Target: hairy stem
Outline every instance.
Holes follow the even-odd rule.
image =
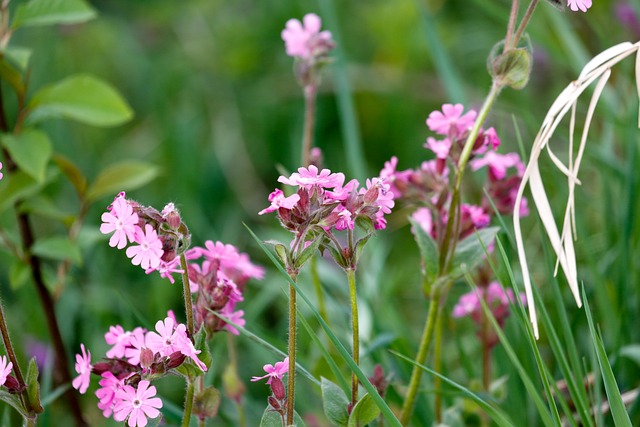
[[[293,285],[289,284],[289,324],[288,347],[289,366],[287,384],[287,397],[286,418],[288,425],[292,425],[294,421],[295,382],[296,348],[297,326],[297,319],[296,315],[297,311],[296,296],[296,291]],[[297,280],[297,273],[291,272],[289,274],[294,284]]]
[[[183,292],[186,315],[187,323],[187,330],[192,341],[195,334],[194,322],[192,302],[190,286],[190,282],[188,272],[188,266],[184,252],[180,256],[181,269],[183,270],[181,277],[182,277],[183,287]]]
[[[506,52],[507,48],[510,44],[510,41],[513,35],[517,18],[517,15],[519,7],[519,0],[512,0],[512,5],[510,13],[509,19],[506,36],[505,35],[504,51]]]
[[[443,324],[442,319],[443,315],[442,310],[442,302],[438,307],[435,325],[434,362],[434,370],[437,372],[442,372],[442,329]],[[436,376],[433,380],[435,399],[435,416],[436,424],[442,424],[442,382],[441,378]]]
[[[305,107],[304,127],[302,143],[302,166],[306,167],[309,166],[310,160],[310,154],[313,143],[313,134],[315,118],[315,103],[317,90],[317,86],[314,84],[310,84],[304,87]]]
[[[427,317],[421,339],[418,352],[415,358],[416,364],[424,364],[427,356],[434,332],[437,315],[439,308],[442,291],[442,285],[437,284],[432,287],[431,300]],[[423,371],[418,366],[414,365],[408,389],[407,395],[403,404],[400,420],[402,425],[407,426],[412,415]]]
[[[187,379],[187,392],[185,398],[183,417],[181,427],[189,427],[193,408],[194,398],[194,385],[191,379]]]
[[[351,305],[352,323],[353,353],[353,359],[356,365],[359,365],[359,324],[357,302],[357,298],[355,274],[355,270],[350,268],[346,270],[349,284],[350,301]],[[358,402],[358,389],[359,381],[354,372],[352,375],[352,385],[351,404],[354,405]]]
[[[529,22],[532,17],[536,7],[538,3],[538,0],[531,0],[531,2],[527,8],[514,37],[511,40],[511,45],[507,46],[505,43],[505,48],[510,47],[508,48],[513,48],[517,46]]]

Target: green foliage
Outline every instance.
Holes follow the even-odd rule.
[[[38,381],[38,376],[39,374],[35,356],[29,361],[26,377],[27,394],[29,399],[30,410],[37,414],[41,414],[44,410],[41,405],[40,398],[40,385]]]
[[[52,154],[52,146],[47,134],[36,129],[30,129],[28,128],[16,135],[7,134],[0,136],[0,140],[3,146],[9,153],[19,168],[39,182],[44,181],[47,166]]]
[[[321,379],[322,400],[324,413],[333,424],[339,426],[347,426],[349,419],[349,415],[347,409],[349,404],[349,400],[342,389],[334,383],[323,377]]]
[[[380,413],[380,410],[369,394],[365,394],[362,398],[360,398],[354,407],[350,415],[347,423],[348,427],[363,427],[365,426],[377,418]]]
[[[65,236],[54,236],[37,239],[32,248],[32,254],[45,258],[62,261],[67,260],[77,265],[82,264],[82,256],[78,247],[77,243]]]
[[[21,4],[17,8],[11,25],[14,30],[23,27],[59,24],[71,24],[84,22],[94,18],[96,15],[95,11],[86,3],[82,0],[31,0]]]
[[[425,276],[427,282],[431,284],[434,282],[439,272],[439,253],[437,245],[433,238],[427,233],[424,230],[417,221],[410,219],[412,226],[412,232],[414,233],[422,259],[422,266]]]
[[[66,118],[90,125],[105,127],[121,125],[129,121],[133,116],[132,110],[118,92],[109,85],[96,77],[82,74],[68,77],[63,80],[43,88],[36,92],[28,105],[30,112],[28,119],[28,123],[37,123],[49,118]]]
[[[485,258],[486,248],[490,246],[494,239],[500,229],[497,227],[489,227],[476,231],[475,233],[468,236],[458,243],[453,257],[452,266],[452,270],[449,274],[454,278],[458,278],[471,271]]]
[[[100,172],[93,183],[88,188],[86,197],[90,201],[94,201],[107,195],[117,194],[118,191],[136,189],[146,184],[155,178],[158,174],[158,168],[146,162],[125,160],[118,163],[111,165]]]

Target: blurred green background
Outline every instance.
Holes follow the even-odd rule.
[[[159,177],[143,188],[128,193],[129,198],[160,208],[169,201],[176,203],[191,230],[195,246],[212,239],[234,244],[268,269],[265,280],[249,284],[243,305],[248,329],[281,349],[286,349],[286,299],[283,280],[243,227],[244,222],[263,239],[287,239],[273,216],[258,217],[281,172],[298,168],[303,120],[303,95],[292,74],[292,59],[286,56],[280,34],[286,21],[314,11],[324,18],[324,26],[338,38],[337,61],[326,69],[318,100],[315,140],[324,153],[326,167],[350,177],[376,176],[386,160],[398,155],[400,169],[412,168],[432,156],[421,146],[429,134],[424,119],[444,103],[463,102],[467,108],[479,108],[491,82],[485,66],[488,50],[504,36],[510,4],[506,1],[460,0],[422,2],[413,0],[342,2],[331,0],[289,2],[196,0],[93,0],[100,17],[84,25],[37,28],[16,32],[11,44],[33,48],[31,90],[75,73],[91,73],[109,82],[123,94],[135,111],[134,121],[114,129],[99,129],[60,120],[46,124],[56,150],[74,160],[90,180],[103,168],[121,159],[140,159],[158,166]],[[584,183],[577,193],[579,271],[611,353],[640,340],[636,327],[639,303],[637,207],[637,99],[631,59],[617,69],[597,111],[581,175]],[[529,29],[535,62],[529,85],[523,91],[504,90],[487,122],[496,128],[503,142],[501,152],[518,151],[516,124],[526,153],[550,104],[592,56],[615,43],[637,40],[640,28],[625,24],[616,13],[619,2],[595,0],[588,14],[561,12],[544,2],[539,5]],[[170,308],[181,314],[181,289],[154,275],[146,276],[103,238],[94,245],[89,237],[83,249],[84,263],[74,269],[64,286],[53,289],[68,352],[77,352],[82,341],[91,349],[96,360],[108,349],[101,336],[113,324],[150,326]],[[398,405],[397,393],[406,382],[411,368],[385,352],[390,347],[410,356],[414,354],[428,303],[421,293],[419,259],[403,211],[391,216],[389,228],[370,242],[359,272],[365,372],[381,361],[398,387],[390,392],[391,405]],[[31,285],[8,289],[10,257],[3,253],[1,286],[13,335],[24,355],[28,340],[48,341]],[[267,386],[247,382],[250,376],[262,374],[262,366],[279,358],[246,337],[238,337],[240,375],[248,388],[246,404],[248,425],[255,425],[266,404]],[[476,345],[471,322],[450,321],[456,338],[446,339],[445,372],[464,384],[480,371],[472,355]],[[332,325],[340,338],[348,342],[349,322],[346,279],[330,262],[320,262],[320,272],[328,294]],[[544,298],[552,298],[541,242],[545,242],[534,215],[523,222],[534,275]],[[527,398],[498,348],[498,374],[509,374],[508,412],[523,425],[536,425],[535,416],[518,408]],[[354,143],[344,99],[352,99],[365,171],[353,170],[354,160],[345,155],[347,139]],[[305,331],[301,328],[300,361],[316,374],[330,375]],[[70,184],[59,180],[45,190],[58,207],[72,214],[78,207]],[[298,411],[315,414],[323,426],[318,390],[301,377]],[[548,161],[542,167],[555,208],[563,211],[567,189]],[[228,358],[226,336],[212,341],[214,364],[208,379],[217,385]],[[586,323],[560,278],[564,298],[580,344],[589,358],[590,348],[581,336]],[[637,366],[624,360],[616,365],[622,390],[637,386]],[[109,197],[92,207],[84,227],[95,235]],[[179,381],[167,380],[158,388],[180,408],[183,389]],[[220,418],[209,425],[236,425],[235,405],[223,398]],[[99,414],[92,395],[81,398],[93,425],[109,425]],[[45,236],[64,230],[60,224],[35,217],[37,236]],[[57,425],[66,408],[57,402],[43,417],[41,425]],[[420,404],[416,425],[429,425],[429,408]],[[559,133],[554,141],[560,152],[567,147],[566,133]],[[460,284],[449,298],[449,304],[468,287]],[[11,211],[2,215],[3,224],[14,224]],[[55,283],[55,264],[49,264],[49,282]],[[518,329],[506,328],[518,343]],[[346,81],[352,93],[342,91]]]

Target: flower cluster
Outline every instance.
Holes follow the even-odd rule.
[[[219,242],[205,241],[205,247],[195,247],[187,250],[190,240],[190,235],[173,203],[169,203],[160,213],[152,207],[143,207],[136,202],[125,199],[125,193],[121,192],[117,195],[108,211],[102,215],[103,224],[100,229],[103,234],[113,233],[108,243],[113,247],[124,248],[129,242],[139,244],[126,249],[127,254],[135,265],[141,264],[147,274],[157,271],[165,278],[174,283],[173,273],[184,273],[180,266],[180,253],[184,254],[187,264],[191,292],[195,294],[196,302],[194,312],[197,330],[204,324],[208,333],[213,333],[224,329],[237,335],[238,331],[230,324],[222,320],[219,315],[240,326],[244,326],[243,310],[236,310],[236,304],[244,300],[242,295],[246,282],[251,278],[261,279],[264,275],[264,269],[251,263],[247,254],[239,252],[234,246]]]
[[[457,318],[469,316],[480,326],[483,321],[483,310],[481,302],[483,299],[487,306],[491,311],[498,324],[502,327],[510,314],[510,303],[515,302],[515,296],[513,290],[509,289],[505,290],[499,283],[494,281],[490,283],[485,287],[480,287],[475,290],[462,295],[453,309],[452,315]],[[520,293],[519,297],[522,303],[526,305],[526,297],[524,293]],[[491,340],[491,344],[497,343],[497,336],[492,335]]]
[[[111,346],[102,362],[91,364],[91,354],[81,343],[81,354],[77,354],[75,368],[78,375],[71,384],[83,395],[89,387],[91,373],[101,376],[96,394],[99,400],[98,407],[106,418],[112,417],[117,421],[123,421],[128,418],[128,426],[145,427],[148,418],[156,418],[163,403],[159,398],[155,398],[156,388],[150,385],[150,381],[166,375],[171,372],[177,373],[176,368],[180,367],[188,359],[202,371],[207,371],[207,365],[197,357],[202,352],[196,348],[187,333],[185,324],[178,324],[170,311],[168,317],[157,322],[154,331],[147,331],[140,327],[127,331],[120,325],[111,326],[105,336],[105,342]]]
[[[273,411],[278,412],[284,419],[286,404],[286,392],[282,379],[289,369],[289,358],[287,357],[281,362],[276,362],[275,365],[268,364],[264,365],[263,369],[268,374],[261,376],[255,376],[250,379],[254,382],[268,377],[267,384],[271,387],[272,395],[268,397],[268,402]]]
[[[217,242],[207,241],[204,248],[196,247],[188,250],[185,255],[189,261],[188,268],[191,292],[197,294],[194,309],[194,315],[197,330],[203,325],[209,334],[222,330],[226,330],[233,334],[238,335],[238,330],[224,320],[220,316],[239,326],[244,326],[243,310],[236,310],[236,305],[243,300],[243,291],[248,280],[252,278],[262,279],[264,275],[264,269],[251,263],[247,254],[241,253],[232,245]],[[202,259],[201,263],[192,262]]]
[[[104,234],[113,233],[109,241],[110,246],[122,249],[129,243],[133,244],[126,249],[126,254],[131,260],[134,265],[139,265],[148,272],[158,270],[162,274],[175,268],[177,264],[177,256],[189,247],[190,236],[186,225],[182,222],[179,212],[171,202],[160,212],[151,207],[143,206],[134,201],[126,199],[125,193],[121,192],[115,198],[112,204],[108,207],[108,211],[102,214],[102,224],[99,230]]]
[[[302,167],[289,177],[281,176],[278,181],[287,185],[297,187],[297,192],[287,198],[281,190],[277,189],[269,195],[270,206],[259,212],[260,215],[272,212],[277,212],[281,225],[295,235],[290,248],[294,252],[305,248],[318,239],[324,238],[328,245],[335,245],[335,249],[347,259],[352,258],[351,254],[346,254],[334,237],[334,231],[354,230],[356,224],[362,225],[365,230],[382,229],[386,228],[387,221],[385,215],[390,213],[394,205],[394,196],[385,180],[380,178],[367,179],[365,188],[360,188],[359,182],[354,179],[345,184],[345,176],[341,173],[332,173],[327,169],[320,170],[312,164],[308,168]],[[338,263],[344,267],[343,262]]]
[[[466,140],[477,116],[476,112],[472,110],[465,113],[462,104],[444,104],[441,111],[435,111],[430,114],[426,123],[430,130],[444,138],[440,139],[429,137],[424,146],[435,154],[435,159],[423,162],[419,168],[401,171],[397,170],[398,159],[392,156],[379,175],[390,184],[390,189],[396,199],[408,204],[418,206],[412,217],[422,228],[436,240],[445,238],[444,233],[450,215],[448,211],[451,197],[450,171],[456,171],[458,161]],[[461,204],[458,237],[463,238],[471,234],[476,229],[480,229],[489,225],[494,206],[500,214],[511,214],[513,210],[518,188],[524,171],[524,165],[516,153],[500,154],[495,151],[500,146],[500,140],[494,128],[480,129],[471,151],[470,168],[475,171],[485,167],[488,171],[482,205]],[[522,215],[527,215],[527,201],[523,198],[521,208]],[[506,173],[511,169],[515,170],[515,175]]]

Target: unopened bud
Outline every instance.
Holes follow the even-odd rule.
[[[280,404],[277,399],[273,396],[269,396],[268,398],[268,402],[271,407],[276,411],[278,412],[282,411],[282,408]]]
[[[179,229],[180,225],[182,221],[179,212],[173,203],[168,203],[162,211],[162,215],[169,227],[175,230]]]
[[[125,380],[125,385],[130,385],[134,387],[135,388],[137,388],[138,383],[142,380],[141,375],[138,373],[135,374]]]
[[[281,379],[276,377],[273,377],[270,384],[271,390],[275,398],[280,401],[284,400],[286,396],[286,393],[284,385]]]
[[[169,356],[169,359],[166,364],[167,369],[170,369],[175,368],[181,365],[184,361],[186,357],[185,355],[178,351],[173,353]]]
[[[143,348],[141,349],[140,358],[140,365],[144,368],[148,368],[153,364],[154,360],[154,355],[153,351],[147,348]]]
[[[110,372],[112,367],[110,363],[106,362],[96,362],[92,367],[92,373],[96,374],[96,375],[100,376],[105,372]]]
[[[377,185],[373,185],[365,192],[364,197],[364,202],[369,205],[373,204],[378,198],[379,193],[379,189]]]
[[[238,403],[240,403],[242,397],[246,391],[246,387],[238,376],[237,372],[230,363],[225,369],[222,376],[222,379],[226,396]]]
[[[22,388],[21,388],[19,383],[16,378],[10,375],[6,378],[4,385],[10,393],[14,394],[18,394],[22,392]]]

